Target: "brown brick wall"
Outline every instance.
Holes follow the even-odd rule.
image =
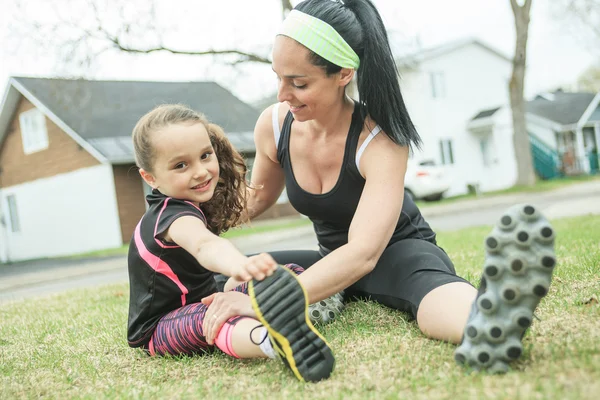
[[[123,242],[128,244],[136,226],[145,211],[145,202],[143,190],[142,180],[134,164],[128,165],[117,165],[113,166],[113,170],[120,222]]]
[[[4,139],[0,146],[0,166],[1,170],[0,181],[0,187],[7,187],[31,181],[77,170],[82,168],[100,165],[99,161],[81,147],[68,135],[49,119],[46,116],[46,125],[48,133],[48,148],[25,156],[23,148],[19,120],[19,115],[23,112],[31,109],[35,106],[26,99],[22,98]]]

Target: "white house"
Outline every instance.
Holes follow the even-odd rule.
[[[417,160],[432,160],[445,166],[452,183],[446,197],[466,193],[469,185],[500,179],[496,186],[484,185],[481,190],[490,190],[500,186],[505,187],[512,185],[511,180],[505,172],[514,166],[514,154],[505,143],[497,143],[497,150],[504,154],[494,159],[494,171],[484,171],[485,162],[482,156],[483,143],[481,137],[468,131],[467,126],[470,120],[481,110],[508,103],[509,98],[508,87],[512,65],[510,59],[476,39],[466,39],[431,49],[424,50],[399,58],[397,62],[401,77],[401,87],[408,110],[423,140],[422,152],[416,151],[413,157]]]
[[[424,143],[422,151],[416,151],[413,156],[417,161],[432,160],[445,166],[452,184],[445,196],[464,194],[472,187],[484,191],[500,190],[514,185],[517,177],[516,163],[513,145],[513,133],[508,86],[512,70],[512,60],[476,39],[466,39],[400,57],[397,62],[401,77],[401,86],[407,107]],[[546,179],[562,174],[593,173],[598,172],[598,146],[600,142],[600,95],[592,93],[564,93],[559,91],[540,95],[527,103],[526,119],[536,173]]]

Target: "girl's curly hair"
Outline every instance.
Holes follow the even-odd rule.
[[[156,155],[152,145],[151,134],[170,125],[185,123],[202,123],[206,129],[218,160],[220,175],[213,196],[209,201],[202,204],[202,209],[207,219],[207,225],[212,232],[218,235],[243,222],[246,217],[245,211],[247,204],[246,190],[248,186],[246,179],[247,168],[243,158],[230,142],[221,127],[208,121],[204,115],[193,110],[186,106],[177,104],[165,104],[157,107],[141,118],[134,128],[132,134],[136,164],[140,168],[152,172]]]

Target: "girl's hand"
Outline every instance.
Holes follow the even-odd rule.
[[[256,318],[256,314],[252,308],[249,296],[239,292],[215,293],[201,300],[203,304],[208,306],[203,323],[203,332],[208,344],[213,345],[217,335],[223,324],[230,318],[236,316],[246,316]]]
[[[262,280],[266,277],[271,275],[277,267],[276,261],[267,253],[262,253],[254,256],[248,257],[246,263],[240,266],[237,271],[234,271],[230,276],[239,281],[248,281],[252,279]]]

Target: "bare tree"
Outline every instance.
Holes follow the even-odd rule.
[[[598,64],[591,66],[584,71],[578,78],[577,83],[577,89],[579,90],[591,92],[595,93],[600,92],[600,62]]]
[[[518,4],[517,0],[510,0],[511,5],[515,20],[516,34],[516,43],[511,80],[509,84],[511,109],[514,134],[513,139],[515,154],[517,165],[517,185],[525,185],[530,186],[535,184],[536,178],[534,171],[528,133],[526,125],[525,112],[524,87],[526,63],[528,32],[532,0],[524,0],[522,5]]]
[[[594,37],[596,43],[600,43],[600,0],[563,0],[561,1],[555,1],[551,4],[555,7],[554,11],[557,17],[568,20],[570,22],[575,22],[578,28],[583,30]]]
[[[230,65],[235,65],[249,62],[254,63],[271,64],[266,45],[262,51],[244,50],[235,46],[228,48],[182,48],[166,38],[177,26],[165,27],[158,23],[156,9],[159,4],[158,0],[143,1],[117,0],[88,0],[84,2],[75,0],[55,0],[47,3],[55,14],[53,18],[32,18],[31,5],[24,0],[15,0],[16,10],[12,28],[14,39],[21,41],[25,38],[45,49],[52,47],[59,52],[58,56],[63,62],[88,65],[100,55],[110,50],[134,54],[169,53],[178,55],[211,56],[218,62]],[[290,0],[279,0],[282,18],[293,8]],[[234,30],[234,26],[226,29]]]

